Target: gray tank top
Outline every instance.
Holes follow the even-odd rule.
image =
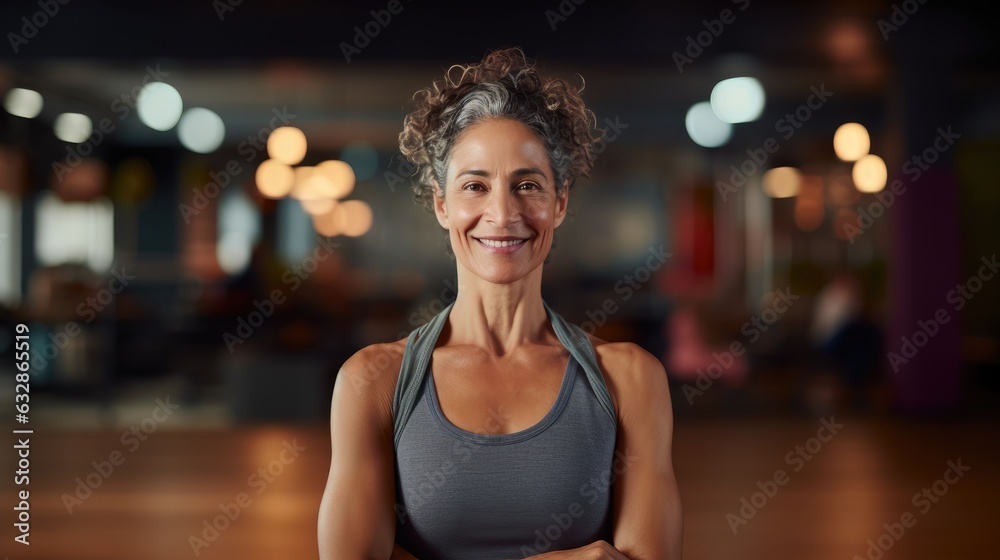
[[[614,409],[591,344],[579,327],[568,323],[545,304],[545,308],[557,336],[571,354],[555,403],[539,423],[512,434],[479,434],[459,428],[446,419],[441,410],[429,366],[431,354],[452,304],[411,334],[407,342],[393,403],[396,484],[396,542],[421,560],[500,559],[521,558],[555,550],[573,549],[601,539],[611,542],[611,490],[617,426]]]

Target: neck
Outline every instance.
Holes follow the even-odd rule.
[[[458,265],[458,294],[448,319],[449,339],[452,343],[478,346],[497,356],[504,356],[523,344],[540,343],[547,338],[548,322],[541,295],[541,266],[524,278],[511,284],[494,284],[483,280]]]

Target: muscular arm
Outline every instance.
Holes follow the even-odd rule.
[[[401,352],[397,344],[381,344],[367,347],[350,358],[338,373],[333,392],[331,408],[331,466],[319,513],[318,528],[320,560],[389,560],[414,558],[394,545],[395,523],[394,513],[395,491],[393,437],[391,405]]]
[[[630,560],[679,560],[681,556],[683,532],[682,509],[672,462],[673,417],[668,382],[663,366],[656,358],[635,344],[614,343],[598,346],[598,354],[613,391],[617,398],[619,421],[617,444],[615,482],[612,488],[613,546]]]

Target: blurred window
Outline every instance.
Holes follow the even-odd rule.
[[[36,206],[35,254],[41,266],[55,266],[68,263],[85,264],[96,273],[105,273],[110,270],[114,255],[114,227],[113,206],[110,200],[104,197],[88,202],[64,202],[53,192],[45,192]]]
[[[284,263],[289,264],[300,262],[309,256],[315,246],[315,234],[310,216],[305,211],[298,200],[291,198],[286,198],[279,201],[278,206],[276,230],[278,256]]]
[[[220,268],[229,275],[236,275],[245,271],[250,264],[253,249],[261,238],[261,211],[242,189],[230,189],[222,198],[218,207],[218,228],[217,257]]]

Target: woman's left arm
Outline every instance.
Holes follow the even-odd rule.
[[[672,461],[673,414],[668,379],[660,361],[639,346],[631,343],[604,344],[599,353],[618,401],[619,422],[614,467],[614,482],[612,486],[613,546],[630,560],[681,560],[683,534],[683,514]]]

